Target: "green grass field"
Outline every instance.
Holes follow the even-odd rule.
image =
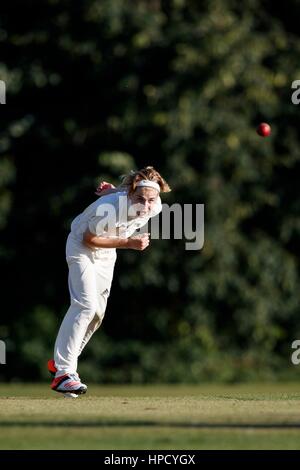
[[[66,399],[50,390],[48,385],[0,385],[0,449],[7,449],[197,449],[300,449],[300,384],[260,384],[181,386],[176,385],[160,386],[90,386],[86,396],[75,399]]]

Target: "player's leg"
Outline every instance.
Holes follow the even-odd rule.
[[[110,293],[111,284],[113,275],[114,267],[114,260],[112,263],[106,264],[105,271],[105,278],[103,275],[103,264],[100,269],[96,265],[96,276],[98,304],[99,308],[91,322],[88,327],[86,333],[84,337],[79,351],[79,356],[83,350],[92,336],[95,332],[101,325],[104,317],[107,305],[108,298]]]
[[[67,385],[68,376],[72,376],[69,387],[76,386],[75,382],[80,380],[76,372],[77,368],[77,360],[81,345],[89,325],[95,316],[95,312],[100,310],[97,295],[97,290],[94,266],[91,260],[84,255],[77,260],[69,263],[69,287],[71,300],[71,304],[62,323],[55,343],[54,354],[55,365],[57,369],[56,375],[51,388],[62,392]],[[58,390],[57,385],[61,377],[65,381],[61,385],[62,390]]]
[[[95,332],[100,326],[102,322],[97,314],[96,313],[93,319],[90,323],[88,327],[80,347],[78,356],[79,355],[80,355],[92,336]]]

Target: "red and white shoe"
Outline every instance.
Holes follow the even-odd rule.
[[[66,374],[62,376],[53,379],[51,385],[51,389],[58,392],[65,394],[69,396],[73,394],[77,396],[78,395],[85,394],[87,390],[87,386],[82,383],[77,372],[72,374]]]

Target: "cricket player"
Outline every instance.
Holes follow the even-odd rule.
[[[142,251],[149,246],[149,234],[134,235],[135,231],[147,223],[150,218],[160,213],[162,208],[160,192],[170,192],[170,187],[158,172],[150,165],[138,171],[132,171],[127,175],[123,176],[120,186],[116,188],[108,183],[102,183],[97,189],[96,193],[100,197],[75,218],[72,223],[66,246],[66,258],[69,270],[70,306],[61,324],[54,347],[54,359],[48,360],[48,368],[54,377],[51,386],[53,390],[74,398],[87,392],[87,387],[80,379],[77,370],[78,357],[94,333],[102,323],[110,293],[117,253],[116,249],[132,249]]]

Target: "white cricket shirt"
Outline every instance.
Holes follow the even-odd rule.
[[[122,238],[129,238],[135,231],[143,226],[153,217],[161,212],[162,208],[161,198],[158,196],[153,209],[147,216],[137,217],[130,219],[128,217],[128,209],[130,206],[130,201],[128,197],[127,191],[120,191],[106,195],[101,196],[73,220],[71,224],[71,237],[77,241],[82,242],[84,232],[88,229],[92,233],[98,236],[113,238],[117,237]],[[103,252],[103,249],[106,253],[108,249],[100,248],[95,248],[95,250]],[[110,251],[116,249],[110,248]]]

